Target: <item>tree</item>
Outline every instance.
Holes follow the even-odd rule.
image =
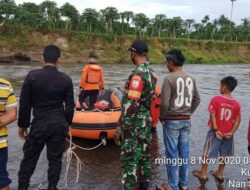
[[[241,40],[242,38],[242,41],[248,42],[248,41],[250,37],[250,18],[244,18],[243,20],[242,18],[242,23],[239,27],[239,28],[241,32],[240,34],[242,35]]]
[[[125,19],[127,24],[127,28],[130,26],[130,22],[133,20],[134,14],[132,11],[125,11]],[[126,30],[127,30],[128,29],[126,29]]]
[[[245,19],[241,19],[243,27],[247,27],[246,28],[250,27],[250,18],[243,18]]]
[[[90,33],[92,33],[92,28],[93,24],[98,22],[98,18],[99,14],[98,13],[95,9],[94,9],[89,8],[85,9],[81,16],[83,21],[83,22],[87,24],[87,31]]]
[[[149,23],[149,19],[145,14],[141,13],[137,14],[136,14],[133,19],[133,22],[135,26],[135,30],[138,31],[139,31],[139,35],[141,36],[144,35],[147,30],[147,28],[146,28]]]
[[[62,7],[58,8],[55,0],[44,0],[41,4],[29,3],[24,3],[17,6],[14,0],[0,0],[0,24],[1,32],[4,24],[12,25],[23,25],[27,27],[33,28],[39,31],[44,31],[67,28],[66,30],[86,31],[90,33],[96,32],[101,33],[122,35],[133,34],[143,36],[145,35],[162,37],[195,39],[206,40],[212,39],[215,40],[229,40],[244,41],[246,42],[250,40],[250,19],[246,18],[242,19],[242,23],[237,25],[232,20],[234,2],[237,0],[229,0],[232,2],[231,17],[230,19],[222,15],[218,18],[210,22],[210,15],[205,15],[198,24],[192,19],[188,19],[184,20],[180,17],[167,18],[165,14],[157,14],[154,18],[150,19],[143,13],[135,14],[131,11],[124,11],[120,13],[118,11],[115,7],[108,7],[99,11],[99,12],[91,8],[86,8],[82,13],[80,17],[76,7],[66,2]]]
[[[204,38],[207,39],[213,39],[213,36],[216,31],[216,29],[213,23],[209,22],[208,22],[206,26],[205,31]]]
[[[103,19],[105,23],[106,33],[113,33],[113,26],[115,21],[119,19],[119,15],[118,10],[114,7],[108,7],[104,9],[103,9],[100,11]]]
[[[53,28],[55,29],[56,28],[56,24],[59,19],[60,21],[59,8],[58,10],[56,2],[47,0],[43,2],[40,5],[43,15],[46,21],[48,21],[48,22],[50,29]]]
[[[162,14],[159,14],[155,16],[154,21],[158,31],[158,37],[162,36],[161,35],[162,30],[163,28],[162,27],[164,24],[165,18],[166,20],[166,15]]]
[[[69,30],[76,29],[77,25],[78,17],[79,17],[79,13],[77,9],[72,5],[67,2],[67,3],[64,4],[60,9],[61,15],[67,18],[66,30]]]
[[[200,39],[201,35],[202,25],[201,23],[195,23],[193,26],[195,30],[195,33],[194,31],[193,35],[195,38],[196,39]]]
[[[179,35],[181,34],[183,21],[180,17],[174,17],[168,21],[171,21],[169,22],[170,26],[169,25],[172,35],[172,37],[175,38]]]
[[[227,28],[229,28],[231,24],[231,22],[228,18],[223,15],[221,15],[218,20],[218,25],[220,29]]]
[[[188,19],[184,21],[186,28],[186,32],[189,40],[190,36],[191,30],[194,24],[195,24],[195,20],[193,19]]]
[[[124,21],[126,17],[126,12],[121,12],[120,15],[121,22],[122,28],[122,35],[124,35]]]
[[[152,37],[154,36],[154,32],[156,27],[155,26],[155,19],[150,19],[149,22],[148,26],[148,30],[151,31],[150,34],[151,38]]]
[[[210,20],[209,15],[205,15],[201,22],[202,22],[202,23],[205,28],[206,25],[209,21]]]
[[[13,18],[14,18],[15,15],[17,11],[17,7],[14,0],[0,0],[0,16],[1,20],[5,20],[3,21],[5,22]]]
[[[44,22],[42,12],[40,6],[34,3],[32,3],[26,2],[28,3],[24,3],[20,5],[19,5],[17,13],[15,17],[15,20],[19,23],[21,23],[27,26],[32,27],[37,29],[41,27],[43,20]]]
[[[209,15],[205,15],[201,22],[202,24],[202,34],[201,35],[202,39],[206,39],[207,37],[208,36],[209,36],[207,33],[208,28],[207,27],[209,23],[209,19],[210,21]]]
[[[235,24],[231,22],[228,18],[223,15],[221,15],[218,20],[218,25],[220,33],[223,36],[220,36],[220,40],[221,39],[225,40],[226,36],[229,36],[231,32],[230,31],[230,27],[234,26]]]

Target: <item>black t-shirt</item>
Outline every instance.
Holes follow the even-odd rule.
[[[34,120],[38,120],[43,119],[50,118],[51,116],[59,118],[65,118],[69,125],[71,125],[74,111],[74,97],[73,86],[71,78],[65,74],[59,71],[56,67],[52,66],[46,66],[41,69],[32,71],[27,75],[23,84],[20,99],[20,106],[19,113],[18,126],[22,128],[27,128],[30,124],[30,120],[31,110],[33,109]]]

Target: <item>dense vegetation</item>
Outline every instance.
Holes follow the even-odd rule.
[[[170,39],[182,38],[200,40],[217,40],[243,42],[250,42],[250,19],[246,18],[242,19],[242,24],[237,25],[229,20],[226,16],[222,15],[217,19],[213,20],[207,15],[199,23],[192,19],[188,19],[184,20],[180,17],[169,18],[164,14],[158,14],[152,19],[148,18],[144,13],[136,13],[129,11],[120,12],[114,7],[108,7],[98,11],[91,8],[86,8],[81,14],[74,6],[69,3],[66,3],[60,7],[53,1],[46,0],[39,5],[31,2],[25,2],[22,4],[17,5],[14,0],[0,0],[0,29],[2,34],[7,31],[6,27],[10,26],[15,27],[24,27],[34,29],[41,32],[62,31],[62,30],[71,31],[78,31],[90,33],[97,33],[113,35],[136,35],[150,37],[172,38]]]
[[[0,0],[0,47],[1,57],[22,53],[33,60],[42,61],[40,54],[42,47],[50,43],[58,44],[62,49],[63,53],[62,62],[82,62],[86,61],[90,51],[95,51],[100,55],[101,63],[128,63],[130,60],[125,50],[137,37],[142,38],[149,44],[150,54],[150,62],[155,63],[163,63],[165,52],[171,48],[176,47],[180,48],[184,53],[188,63],[249,63],[250,59],[250,20],[246,18],[242,19],[242,23],[237,25],[223,15],[212,21],[207,14],[199,24],[192,19],[183,20],[181,17],[168,18],[165,14],[158,14],[152,19],[148,18],[145,14],[128,11],[120,12],[114,7],[108,7],[98,11],[94,9],[87,8],[80,14],[76,8],[68,2],[60,7],[53,1],[46,0],[39,5],[31,2],[27,2],[17,5],[14,0]]]

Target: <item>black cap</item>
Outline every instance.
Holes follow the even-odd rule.
[[[135,41],[134,41],[132,45],[128,48],[128,51],[132,51],[138,53],[136,54],[144,55],[142,54],[147,55],[148,53],[148,48],[147,44],[143,41],[139,40]]]

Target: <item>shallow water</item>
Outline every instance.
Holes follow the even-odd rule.
[[[244,163],[244,158],[248,158],[247,149],[247,128],[250,109],[249,93],[250,79],[250,64],[241,65],[235,64],[233,65],[186,65],[185,70],[193,74],[197,81],[202,100],[201,104],[192,118],[192,126],[190,140],[190,155],[192,158],[201,156],[206,134],[208,129],[207,125],[208,115],[207,108],[210,98],[219,93],[219,82],[222,77],[229,75],[235,76],[238,80],[239,84],[234,93],[235,98],[239,100],[242,106],[242,122],[239,129],[235,135],[235,156],[239,157],[241,164],[236,164],[232,163],[225,167],[225,182],[221,185],[217,185],[210,173],[216,169],[217,165],[211,165],[209,168],[209,180],[205,185],[201,185],[197,179],[192,175],[191,171],[201,167],[196,163],[190,166],[190,185],[189,189],[193,190],[200,189],[206,189],[210,190],[221,189],[237,189],[230,187],[229,182],[235,180],[241,182],[246,182],[250,180],[250,176],[245,176],[241,174],[241,169],[250,169],[250,163]],[[79,183],[75,183],[76,171],[76,165],[74,159],[71,165],[68,176],[68,189],[77,190],[113,190],[120,189],[120,149],[110,140],[106,146],[92,151],[83,151],[77,150],[77,153],[83,162]],[[17,128],[16,124],[11,124],[9,134],[9,163],[8,165],[10,176],[13,181],[11,185],[11,189],[17,189],[17,174],[22,156],[22,148],[23,142],[17,136]],[[159,123],[156,133],[153,134],[152,145],[152,153],[153,173],[151,183],[151,189],[155,189],[155,185],[167,179],[165,165],[158,165],[154,164],[154,159],[160,157],[164,157],[164,147],[162,133],[162,127]],[[18,96],[24,78],[28,71],[41,67],[35,64],[31,65],[24,65],[18,64],[16,65],[0,65],[0,76],[5,78],[11,81]],[[122,86],[133,67],[132,65],[103,65],[107,87],[115,87]],[[31,189],[35,189],[40,183],[46,183],[47,173],[47,163],[45,150],[41,156],[34,175],[31,180]],[[60,69],[72,77],[76,88],[80,80],[80,76],[83,65],[77,64],[60,65]],[[161,85],[163,80],[167,73],[165,66],[160,65],[153,66],[159,77],[159,84]],[[100,142],[78,139],[74,139],[74,142],[85,147],[91,147]],[[62,178],[65,170],[65,160],[64,162],[64,168],[62,172]]]

